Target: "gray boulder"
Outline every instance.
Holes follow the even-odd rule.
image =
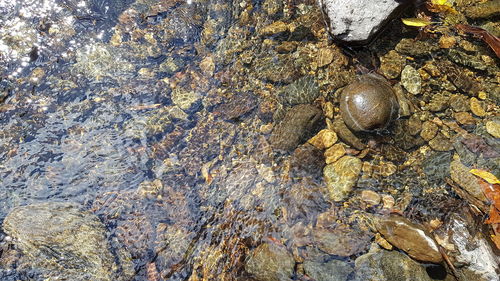
[[[385,23],[396,15],[409,1],[405,0],[381,0],[377,1],[369,0],[319,0],[320,4],[328,17],[330,24],[330,31],[333,36],[338,39],[346,42],[361,43],[366,43],[376,33],[383,27]]]

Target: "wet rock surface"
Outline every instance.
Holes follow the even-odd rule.
[[[426,230],[404,218],[395,216],[384,218],[378,218],[375,224],[377,229],[384,237],[388,242],[406,252],[408,255],[417,260],[426,262],[439,263],[443,260],[442,256],[435,241]]]
[[[494,253],[489,244],[481,233],[472,233],[466,228],[467,223],[465,218],[458,218],[457,216],[453,216],[446,228],[449,231],[447,235],[443,235],[444,241],[452,243],[457,251],[453,253],[457,263],[462,264],[467,264],[468,266],[463,268],[460,273],[462,277],[480,280],[500,280],[499,276],[495,273],[499,270],[499,262],[500,258]],[[463,243],[466,241],[473,241],[468,243]]]
[[[326,262],[322,263],[313,261],[304,261],[304,267],[305,273],[310,277],[317,281],[325,281],[329,280],[334,281],[344,281],[349,280],[349,275],[353,272],[353,268],[345,262],[338,260],[333,260]]]
[[[270,138],[270,142],[273,148],[280,150],[289,151],[293,150],[300,144],[304,142],[318,130],[322,120],[322,114],[321,110],[311,105],[297,105],[288,110],[283,120],[278,124],[275,127]]]
[[[412,280],[419,281],[428,281],[432,280],[427,273],[424,267],[407,256],[397,251],[390,251],[380,250],[375,252],[370,252],[356,259],[355,265],[356,273],[356,280],[387,280],[408,281]]]
[[[340,201],[345,199],[354,187],[359,175],[361,171],[361,167],[362,163],[358,158],[350,156],[344,156],[334,163],[326,166],[323,171],[325,180],[329,194],[330,199],[336,201]]]
[[[118,278],[117,271],[116,257],[112,252],[108,243],[104,226],[95,215],[81,209],[78,205],[70,203],[42,203],[15,208],[6,218],[2,226],[6,233],[14,239],[15,243],[28,256],[35,266],[51,270],[61,271],[74,280],[127,280],[126,276]]]
[[[260,281],[278,281],[291,280],[293,273],[295,263],[291,254],[281,245],[271,243],[263,243],[251,252],[245,266],[246,271]]]

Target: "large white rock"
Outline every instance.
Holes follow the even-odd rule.
[[[365,43],[376,33],[381,29],[386,22],[392,18],[403,5],[410,1],[404,0],[318,0],[329,19],[330,25],[330,31],[334,37],[340,40],[348,42]]]

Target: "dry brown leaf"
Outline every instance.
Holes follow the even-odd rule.
[[[500,235],[491,235],[491,239],[494,243],[498,250],[499,249],[500,251]]]
[[[500,214],[499,210],[492,205],[491,207],[490,205],[489,218],[483,223],[488,224],[499,224],[500,222]]]
[[[457,24],[456,27],[457,29],[462,31],[466,33],[472,34],[476,37],[480,38],[490,46],[498,57],[500,58],[500,38],[497,37],[493,35],[487,31],[481,28],[471,26],[463,24]]]

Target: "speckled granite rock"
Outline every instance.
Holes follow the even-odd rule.
[[[292,83],[288,85],[280,92],[279,96],[283,100],[285,104],[294,105],[301,104],[305,104],[313,102],[320,94],[319,87],[317,83],[312,76],[305,76],[300,78]]]

